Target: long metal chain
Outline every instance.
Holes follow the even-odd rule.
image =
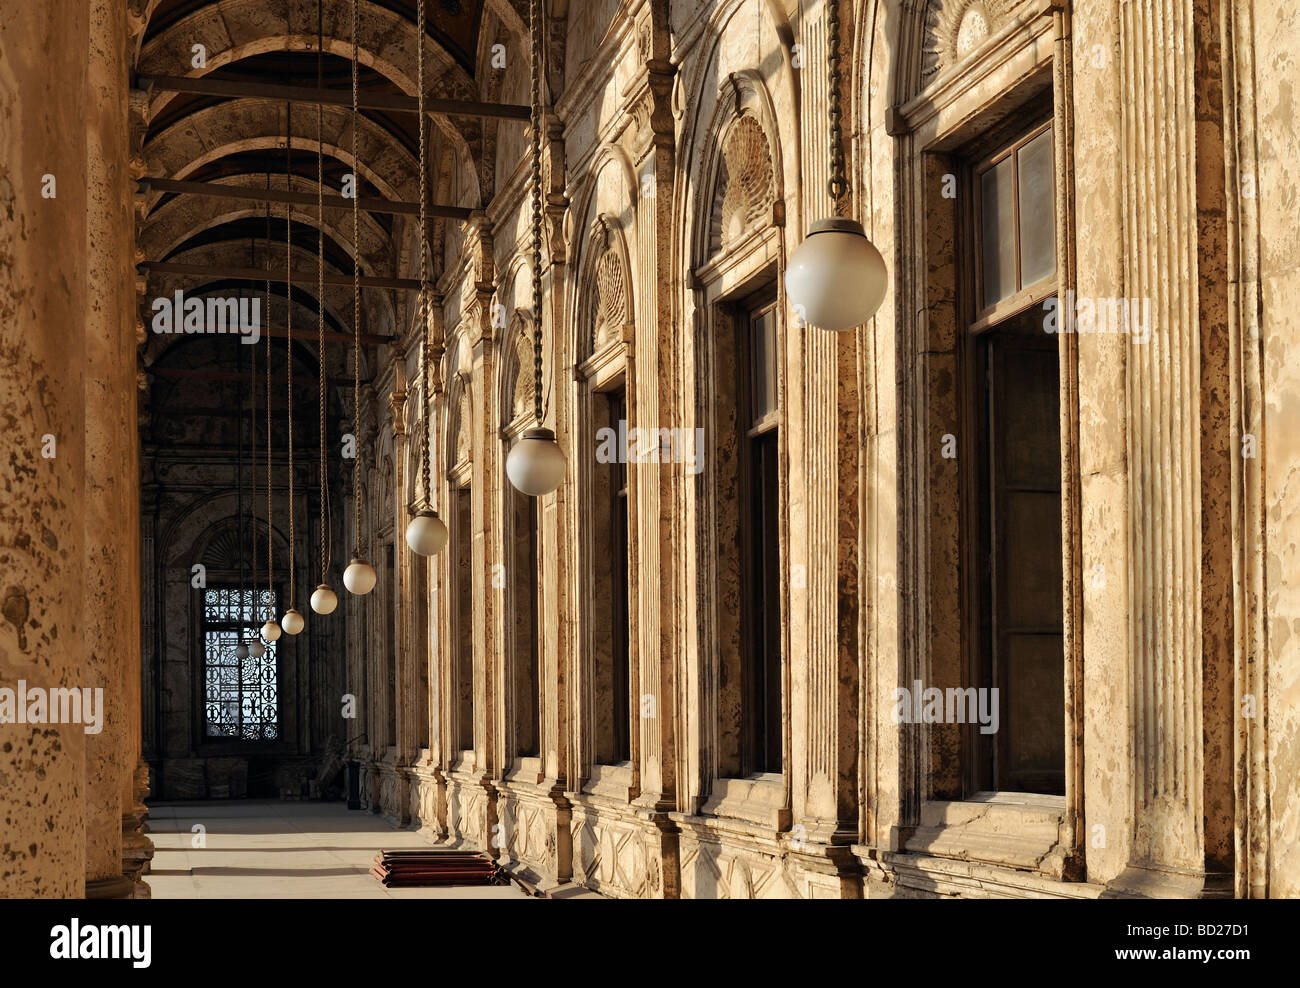
[[[236,398],[239,411],[237,418],[237,533],[239,549],[239,578],[238,605],[241,624],[245,600],[244,537],[243,490],[243,446],[242,385],[243,354],[242,346],[238,351]],[[244,633],[242,627],[239,632],[239,642],[244,642]],[[243,293],[241,288],[241,302]]]
[[[420,287],[419,308],[421,328],[421,388],[422,414],[425,424],[424,436],[421,441],[421,459],[426,507],[432,503],[429,413],[429,366],[431,355],[428,322],[427,246],[427,198],[425,86],[424,52],[426,39],[425,0],[418,0],[418,57],[417,61],[418,89],[420,209],[419,232],[419,267]]]
[[[354,287],[353,310],[354,428],[353,441],[354,463],[354,558],[361,559],[361,458],[360,435],[360,348],[361,316],[359,274],[360,261],[359,222],[359,168],[357,131],[359,120],[359,83],[358,72],[359,50],[358,25],[358,0],[352,0],[352,25],[353,53],[351,70],[352,78],[352,121],[353,215]]]
[[[322,569],[321,584],[328,584],[328,571],[331,564],[327,522],[328,514],[328,499],[325,452],[326,414],[326,362],[324,328],[325,303],[324,296],[324,219],[323,196],[324,181],[323,166],[323,103],[318,103],[318,349],[319,371],[319,442],[320,546]],[[318,0],[318,56],[317,89],[323,88],[323,6]]]
[[[257,569],[257,561],[259,540],[256,530],[256,513],[257,485],[256,481],[257,461],[257,419],[256,396],[257,374],[257,351],[255,345],[250,352],[251,359],[250,376],[250,487],[250,518],[251,538],[253,550],[251,554],[251,612],[255,619],[258,612],[256,601],[259,593]],[[250,241],[250,266],[255,260],[255,251]],[[241,557],[243,550],[243,544],[241,540]]]
[[[829,172],[828,191],[833,201],[838,202],[848,190],[842,143],[840,92],[840,43],[839,0],[828,0],[827,6],[828,28],[828,97],[830,125],[829,130]]]
[[[541,100],[541,58],[542,52],[540,0],[530,0],[532,171],[532,305],[535,391],[534,400],[536,421],[539,427],[543,424],[542,287],[542,191],[541,136],[542,113]]]
[[[267,517],[267,577],[268,581],[267,614],[268,620],[275,617],[272,602],[273,540],[272,460],[271,368],[272,356],[271,333],[267,331],[266,336],[266,482]],[[270,248],[272,241],[272,225],[269,201],[265,208],[266,230],[266,260],[267,280],[265,285],[266,303],[266,316],[269,325],[271,308],[271,284],[270,275],[271,265]],[[268,169],[266,186],[270,189],[270,173]]]
[[[292,205],[286,203],[286,292],[287,308],[286,331],[288,454],[289,562],[290,580],[289,607],[296,608],[296,582],[295,559],[296,551],[294,483],[293,382],[292,327],[293,302],[292,297],[293,280],[292,259]],[[286,176],[288,192],[292,193],[292,141],[291,104],[286,104]]]

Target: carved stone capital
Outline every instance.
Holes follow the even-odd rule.
[[[643,64],[639,73],[630,87],[627,109],[633,124],[631,143],[634,159],[639,163],[653,147],[671,151],[675,146],[675,120],[672,112],[671,97],[676,68],[668,61],[652,59]]]
[[[407,391],[396,391],[391,393],[388,398],[389,409],[393,425],[393,433],[395,438],[403,438],[406,434],[404,411],[408,395]]]

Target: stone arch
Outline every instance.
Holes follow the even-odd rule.
[[[265,215],[265,206],[235,203],[229,200],[204,197],[176,197],[161,205],[142,225],[139,236],[140,245],[150,258],[167,259],[183,244],[201,234],[244,219],[262,220]],[[369,274],[383,271],[388,252],[388,235],[374,223],[363,219],[361,226],[361,247],[360,260],[362,272]],[[357,245],[353,243],[350,216],[341,223],[329,222],[331,214],[326,212],[325,234],[339,248],[355,258]],[[285,206],[271,203],[270,211],[272,226],[271,245],[282,255],[285,218]],[[294,212],[294,222],[317,228],[320,224],[316,215],[298,206]],[[265,249],[266,240],[264,234],[259,240],[258,251]],[[308,190],[295,184],[296,191]]]
[[[752,200],[764,195],[770,207],[766,222],[779,226],[785,225],[785,190],[800,187],[799,155],[785,155],[782,148],[796,146],[804,137],[798,127],[799,94],[788,58],[769,68],[754,69],[728,40],[753,33],[752,28],[734,22],[747,4],[755,4],[774,33],[786,29],[767,2],[742,0],[716,12],[710,26],[712,49],[686,82],[684,100],[697,108],[694,127],[684,137],[681,157],[687,176],[676,188],[681,263],[693,268],[705,264],[720,246],[723,207],[729,185],[737,216],[746,216],[752,197],[743,195],[727,178],[725,154],[730,142],[738,140],[733,150],[741,170],[749,175],[746,185],[762,187],[758,177],[770,174],[770,192],[754,192]],[[770,168],[763,167],[763,156],[770,158]]]
[[[149,135],[140,153],[149,174],[184,180],[203,167],[231,155],[254,150],[283,151],[286,127],[283,106],[259,100],[237,99],[199,109]],[[319,141],[327,155],[345,164],[375,186],[385,197],[416,199],[419,192],[417,159],[391,135],[363,115],[357,133],[357,159],[353,161],[351,149],[351,110],[343,107],[325,107]],[[316,113],[294,113],[291,132],[295,149],[315,150],[318,141]]]
[[[173,255],[170,259],[183,263],[210,267],[216,270],[232,264],[242,265],[247,262],[246,245],[233,241],[223,241],[198,246]],[[316,299],[318,287],[314,276],[294,283],[295,299],[295,326],[294,339],[315,344],[317,317]],[[202,295],[217,278],[200,279],[187,275],[151,273],[148,279],[147,298],[170,297],[175,290],[183,290],[190,295]],[[346,331],[352,318],[351,286],[325,285],[326,326]],[[295,271],[314,271],[317,256],[296,245],[293,251]],[[250,281],[246,286],[259,295],[264,291],[262,285]],[[273,298],[282,298],[283,283],[279,283]],[[310,297],[311,303],[302,302],[303,293]],[[283,258],[283,243],[279,247],[279,257]],[[350,267],[345,273],[351,275]]]
[[[599,150],[573,197],[574,204],[566,221],[566,237],[574,246],[572,263],[567,266],[571,280],[567,303],[569,327],[562,341],[568,352],[560,362],[579,363],[591,354],[589,310],[593,270],[588,256],[594,248],[591,232],[603,216],[606,226],[617,226],[627,280],[628,312],[635,311],[636,285],[631,273],[635,270],[630,253],[635,240],[622,234],[635,229],[638,186],[634,167],[625,152],[619,147],[606,145]],[[576,232],[570,236],[569,231],[587,231],[586,235]]]
[[[136,66],[138,74],[189,76],[207,74],[247,58],[271,52],[317,52],[314,7],[286,32],[281,18],[269,24],[262,0],[212,0],[141,44]],[[358,62],[379,73],[408,94],[415,94],[417,80],[415,25],[405,17],[378,4],[367,3],[359,21]],[[426,37],[426,86],[451,96],[471,99],[479,95],[472,79],[438,41]],[[430,114],[433,124],[462,159],[471,162],[470,173],[475,177],[474,202],[480,205],[484,192],[471,146],[477,143],[478,121],[468,123],[439,114]],[[324,36],[321,51],[349,61],[353,55],[350,8],[329,6],[325,10]],[[191,63],[191,46],[197,39],[212,39],[205,69],[196,73]],[[150,102],[148,118],[154,119],[176,95],[162,92]]]
[[[158,556],[161,567],[167,570],[182,567],[188,571],[189,565],[198,561],[208,566],[210,552],[220,554],[222,550],[221,542],[235,533],[229,531],[236,525],[235,516],[239,500],[235,491],[222,490],[195,498],[164,530],[158,542],[160,549]],[[289,545],[286,531],[277,523],[272,526],[272,568],[278,576],[288,574],[287,557]],[[257,527],[257,548],[260,556],[264,561],[267,529],[265,517],[254,516]]]

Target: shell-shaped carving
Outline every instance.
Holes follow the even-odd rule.
[[[535,383],[533,346],[527,333],[522,327],[516,335],[513,367],[515,375],[511,394],[510,417],[513,422],[533,412],[534,405]]]
[[[460,395],[457,428],[456,455],[456,463],[462,463],[468,461],[470,454],[470,430],[473,419],[470,398],[467,390],[462,390]]]
[[[1004,23],[1006,15],[1020,0],[929,0],[926,10],[921,72],[923,86],[944,70],[958,63],[977,48]]]
[[[409,500],[416,502],[422,501],[428,496],[424,488],[424,475],[422,455],[422,451],[427,441],[427,430],[426,419],[422,418],[414,423],[410,431],[411,439],[409,446],[409,465],[411,496]]]
[[[257,558],[264,561],[266,549],[264,531],[256,532],[254,527],[261,528],[253,520],[245,518],[242,549],[238,524],[232,524],[222,529],[213,536],[203,550],[202,561],[206,568],[217,571],[238,571],[241,565],[247,566],[249,560]],[[260,557],[253,554],[260,553]]]
[[[620,334],[628,319],[627,292],[627,278],[621,253],[608,247],[597,262],[594,281],[595,295],[595,318],[593,331],[594,347],[598,348]]]
[[[747,115],[740,118],[730,132],[723,147],[723,164],[719,175],[710,241],[711,253],[724,249],[770,217],[773,198],[773,166],[770,145],[763,129],[755,117]]]

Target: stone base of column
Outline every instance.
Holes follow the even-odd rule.
[[[679,829],[666,812],[640,809],[628,803],[586,792],[565,792],[565,798],[571,803],[572,881],[604,895],[621,898],[680,899]]]
[[[141,760],[137,765],[133,779],[133,794],[132,805],[122,818],[122,878],[132,886],[130,895],[110,896],[117,898],[151,898],[150,887],[143,881],[143,875],[147,873],[155,850],[152,842],[145,833],[148,810],[144,801],[150,793],[148,764]],[[88,883],[87,895],[91,898]]]
[[[571,809],[561,787],[553,783],[530,783],[518,779],[493,781],[497,792],[497,808],[502,846],[497,861],[513,873],[546,892],[569,882],[572,876]]]
[[[1233,876],[1226,872],[1187,871],[1146,864],[1130,864],[1123,872],[1108,884],[1100,898],[1176,898],[1180,899],[1231,898],[1233,894]]]
[[[470,845],[496,858],[500,851],[497,826],[497,790],[486,776],[452,770],[446,774],[446,827],[448,840],[455,846]]]
[[[125,875],[121,875],[98,879],[87,879],[85,889],[85,899],[129,899],[138,897],[135,893],[137,883]]]

